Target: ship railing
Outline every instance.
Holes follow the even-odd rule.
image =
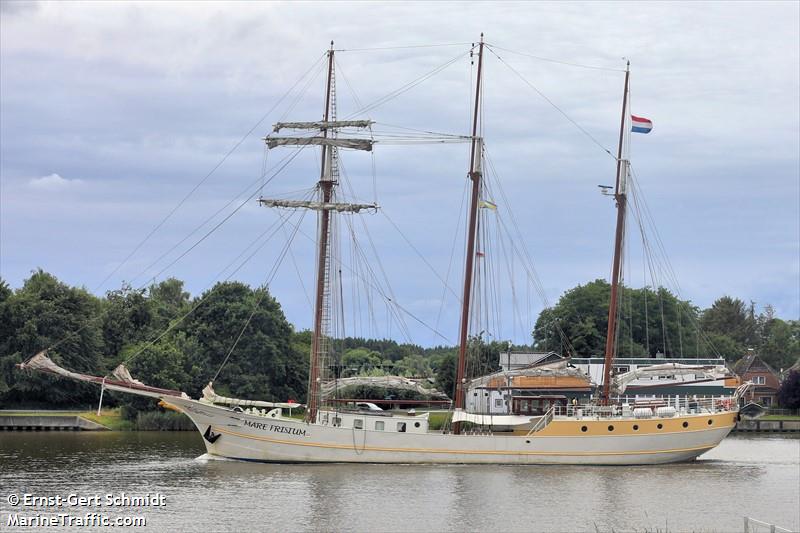
[[[695,414],[711,414],[734,411],[737,407],[736,400],[730,396],[704,397],[700,398],[692,396],[663,396],[665,397],[629,398],[620,398],[617,402],[610,405],[601,405],[592,403],[580,404],[557,405],[552,408],[553,416],[560,417],[591,418],[629,418],[635,416],[635,409],[650,409],[652,417],[664,416],[669,417],[678,415]]]
[[[748,517],[744,517],[744,533],[759,533],[763,532],[778,533],[791,533],[791,530],[772,524],[761,521]]]
[[[549,410],[537,421],[527,434],[529,435],[539,431],[544,428],[552,421],[558,406],[551,406]]]

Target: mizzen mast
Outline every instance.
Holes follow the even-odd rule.
[[[478,124],[481,95],[482,63],[484,44],[482,32],[478,52],[478,63],[472,134],[469,177],[472,181],[472,189],[469,213],[469,224],[467,238],[466,263],[465,267],[459,342],[459,352],[458,357],[454,400],[456,409],[463,409],[465,405],[465,396],[466,380],[465,375],[468,344],[468,334],[472,286],[474,267],[476,234],[482,172],[481,168],[482,148],[482,140],[478,136]],[[460,422],[454,422],[453,427],[453,433],[460,434]]]
[[[317,211],[318,217],[316,284],[312,344],[310,358],[307,406],[305,421],[315,423],[321,400],[321,387],[323,364],[331,350],[329,329],[331,316],[330,286],[332,281],[331,234],[331,213],[356,213],[365,209],[377,209],[377,204],[356,204],[335,202],[335,188],[338,183],[338,149],[343,148],[368,151],[372,150],[373,143],[371,139],[347,139],[338,137],[339,128],[366,128],[372,125],[372,120],[353,120],[337,121],[335,116],[334,71],[334,50],[332,41],[328,55],[326,93],[323,120],[314,122],[278,122],[272,130],[276,133],[283,129],[308,130],[318,130],[319,134],[312,136],[274,137],[269,135],[264,139],[269,150],[280,146],[305,146],[313,145],[321,147],[321,171],[317,187],[319,196],[318,201],[308,201],[259,198],[259,202],[262,206],[294,209],[303,208]]]
[[[603,382],[601,403],[605,405],[609,403],[612,364],[616,355],[618,326],[617,313],[622,264],[621,258],[623,250],[624,232],[626,210],[628,161],[623,159],[623,151],[627,110],[629,86],[629,68],[630,62],[628,61],[626,68],[617,160],[616,180],[614,197],[616,202],[617,212],[614,252],[612,271],[611,290],[608,318],[607,335],[605,349]]]

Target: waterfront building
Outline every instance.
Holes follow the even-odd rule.
[[[778,373],[757,354],[752,350],[747,355],[738,361],[734,366],[734,370],[739,377],[744,381],[752,381],[755,386],[748,392],[747,400],[761,404],[765,407],[769,407],[776,403],[777,393],[780,386],[780,377]]]

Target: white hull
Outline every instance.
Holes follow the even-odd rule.
[[[626,433],[627,424],[645,424],[641,421],[614,419],[616,434],[591,434],[610,421],[570,419],[552,422],[546,430],[529,435],[459,435],[436,433],[403,433],[376,431],[311,424],[277,415],[273,417],[248,414],[188,399],[166,399],[189,416],[203,435],[209,455],[241,460],[268,462],[414,463],[473,464],[570,464],[625,465],[656,464],[688,461],[715,447],[732,429],[737,413],[728,411],[721,414],[691,415],[668,419],[654,419],[646,422],[654,426],[662,420],[664,430],[639,434]],[[579,428],[587,424],[595,424],[588,434],[581,434]],[[553,434],[572,430],[578,433],[574,435]],[[688,420],[688,429],[678,425]]]

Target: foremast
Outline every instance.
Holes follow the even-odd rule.
[[[280,122],[274,125],[275,134],[282,129],[309,130],[319,130],[319,135],[284,137],[268,136],[264,139],[269,150],[280,146],[321,146],[321,170],[318,185],[318,199],[313,201],[258,198],[262,206],[294,209],[303,208],[317,211],[318,217],[315,300],[307,398],[306,422],[312,423],[316,421],[321,401],[321,387],[325,362],[332,348],[330,342],[331,300],[332,264],[333,260],[331,246],[332,221],[331,216],[335,213],[356,213],[365,209],[377,209],[377,204],[360,204],[336,202],[335,189],[338,183],[338,148],[372,151],[373,140],[353,138],[354,139],[338,138],[339,128],[367,128],[373,124],[370,120],[336,121],[334,57],[335,52],[332,40],[328,56],[325,105],[322,122]]]
[[[459,339],[459,347],[454,398],[456,409],[463,409],[465,405],[465,395],[466,379],[465,375],[468,344],[468,335],[472,286],[473,280],[478,210],[482,185],[481,181],[482,175],[481,165],[482,151],[482,140],[478,136],[478,124],[481,96],[482,64],[484,44],[482,32],[478,50],[478,62],[471,145],[469,175],[472,183],[467,240],[466,260],[464,278],[464,287],[462,297],[462,308]],[[453,433],[459,434],[461,429],[461,422],[454,422],[452,428]]]
[[[602,404],[608,405],[610,397],[611,375],[613,361],[616,355],[618,327],[618,303],[622,274],[622,259],[626,210],[628,161],[623,158],[623,152],[628,111],[629,79],[629,68],[630,62],[628,61],[626,67],[617,159],[615,191],[614,196],[617,212],[611,286],[611,292],[609,306],[607,332],[604,360],[604,368],[602,392],[600,400]]]

